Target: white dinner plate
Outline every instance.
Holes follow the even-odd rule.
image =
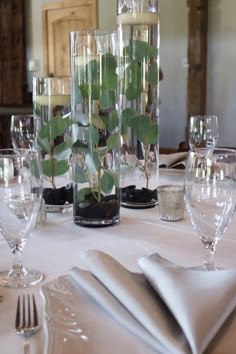
[[[43,285],[41,289],[45,303],[44,326],[44,331],[46,335],[44,354],[49,354],[108,354],[119,354],[123,353],[142,354],[159,354],[144,343],[121,326],[113,319],[79,288],[75,286],[71,279],[67,274]]]

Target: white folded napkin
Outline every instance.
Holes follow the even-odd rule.
[[[91,296],[120,323],[160,353],[167,354],[189,353],[198,354],[203,352],[226,320],[236,307],[236,269],[212,272],[196,271],[177,266],[165,260],[156,254],[139,259],[138,263],[144,274],[136,274],[129,271],[111,257],[101,251],[88,251],[81,253],[81,258],[88,271],[83,271],[75,267],[70,270],[70,274],[75,282]]]
[[[177,153],[167,154],[160,154],[159,157],[159,167],[170,168],[180,168],[184,169],[186,164],[186,160],[188,156],[188,152],[175,152]]]

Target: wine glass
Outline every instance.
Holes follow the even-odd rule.
[[[218,120],[217,116],[211,115],[196,115],[190,117],[189,128],[189,143],[190,149],[197,152],[203,157],[207,156],[216,146],[218,138]]]
[[[193,227],[199,235],[205,250],[205,257],[203,263],[203,269],[208,270],[215,270],[214,260],[214,256],[216,245],[226,230],[235,210],[236,202],[236,151],[232,149],[215,149],[212,154],[205,158],[205,164],[202,163],[202,157],[195,152],[191,152],[188,159],[185,175],[185,197],[186,205]]]
[[[11,270],[0,272],[0,285],[16,288],[21,288],[30,286],[35,284],[42,279],[42,274],[38,270],[27,269],[23,266],[21,257],[24,247],[28,240],[30,233],[36,222],[42,197],[42,183],[40,162],[37,151],[29,149],[0,149],[0,198],[1,202],[0,223],[0,231],[10,247],[13,255],[13,265]]]
[[[13,148],[24,148],[31,149],[35,147],[36,131],[36,126],[33,115],[13,115],[12,114],[11,119],[10,131]]]

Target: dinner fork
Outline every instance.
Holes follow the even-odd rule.
[[[30,352],[30,344],[29,337],[38,331],[39,327],[38,317],[35,299],[34,295],[30,296],[29,293],[27,296],[23,295],[22,297],[18,296],[16,315],[15,326],[17,334],[22,335],[24,338],[23,346],[24,354],[29,354]]]

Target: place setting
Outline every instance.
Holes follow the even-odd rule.
[[[1,238],[0,249],[0,331],[1,345],[5,353],[44,354],[99,354],[103,353],[162,354],[235,354],[236,312],[236,238],[234,234],[236,202],[236,149],[219,146],[220,129],[218,115],[190,113],[186,130],[186,150],[161,154],[159,116],[161,101],[159,90],[163,74],[160,64],[160,14],[158,1],[117,1],[116,30],[86,29],[68,32],[70,76],[49,74],[44,76],[32,75],[32,114],[12,114],[10,127],[11,147],[0,150],[0,198],[1,202],[0,223]]]

